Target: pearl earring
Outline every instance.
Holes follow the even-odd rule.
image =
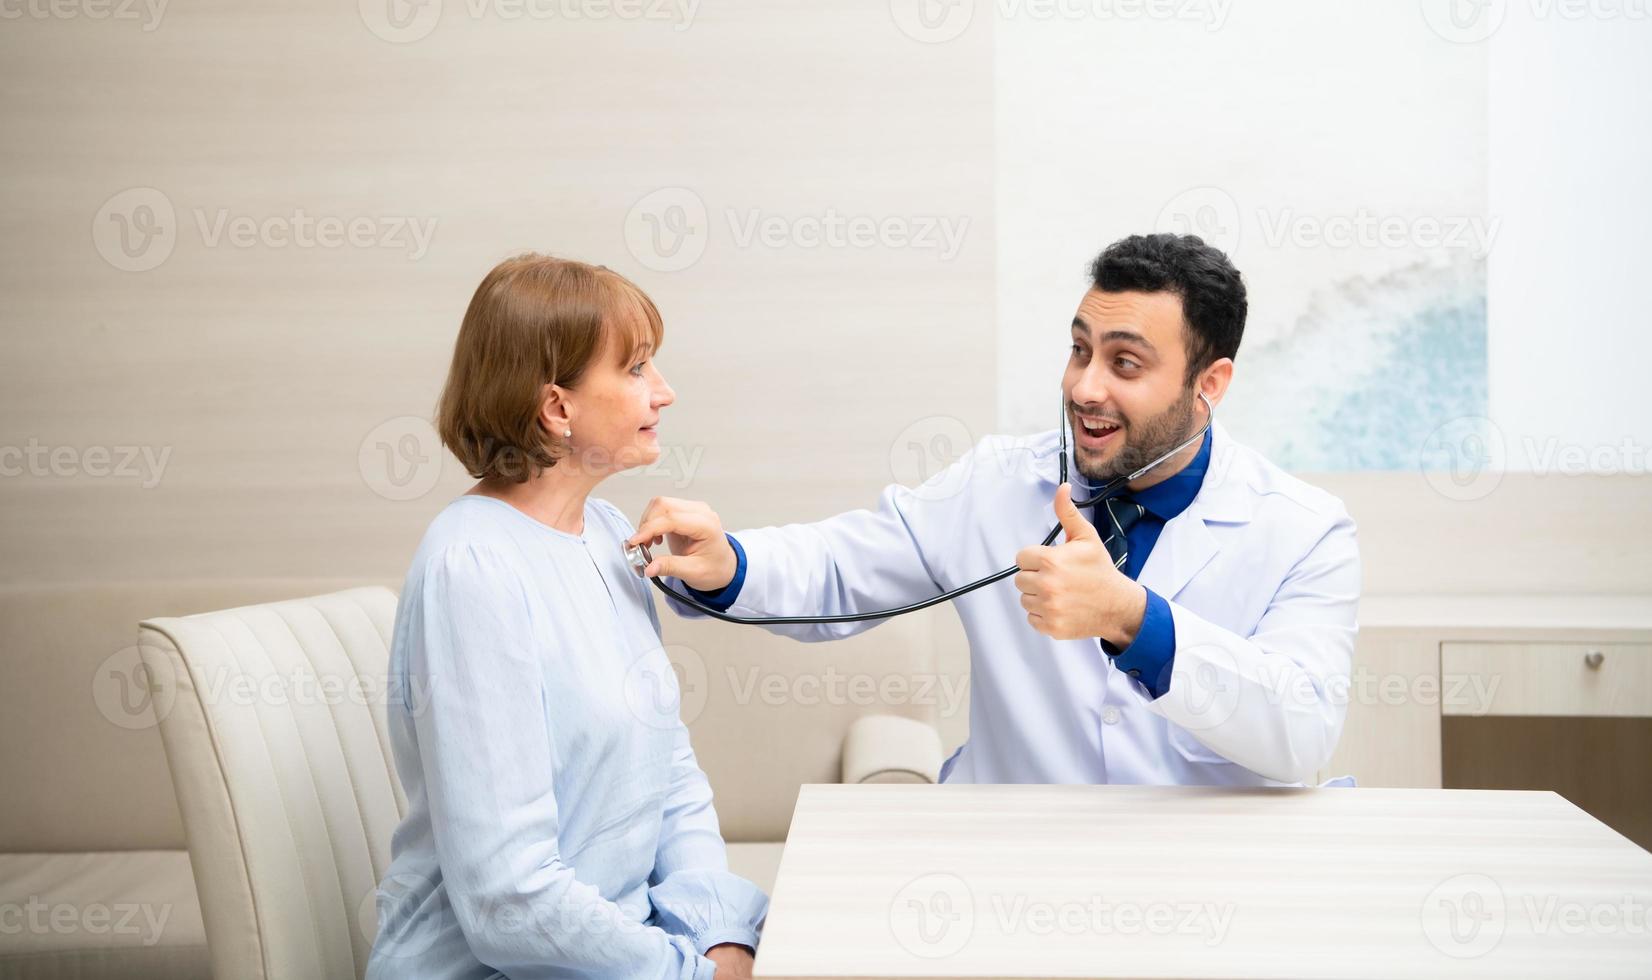
[[[570,429],[565,429],[564,436],[566,438],[571,438],[572,433]]]

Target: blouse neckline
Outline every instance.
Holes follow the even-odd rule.
[[[549,534],[572,541],[588,543],[585,533],[589,531],[591,526],[590,505],[589,497],[585,502],[582,516],[584,520],[584,529],[578,534],[565,531],[550,525],[530,515],[508,502],[495,497],[479,494],[463,494],[457,499],[462,500],[473,499],[485,501],[503,508],[524,522]]]

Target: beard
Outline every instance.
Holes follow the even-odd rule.
[[[1074,454],[1077,471],[1092,483],[1099,484],[1131,474],[1174,448],[1191,436],[1195,414],[1194,403],[1196,396],[1194,387],[1188,387],[1174,404],[1159,414],[1139,422],[1119,418],[1123,443],[1110,461],[1102,462],[1088,460],[1082,450]],[[1069,401],[1069,418],[1075,409]]]

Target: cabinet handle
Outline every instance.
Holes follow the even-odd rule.
[[[1604,659],[1604,655],[1602,651],[1598,650],[1588,650],[1584,657],[1584,661],[1587,667],[1594,670],[1598,670],[1602,666]]]

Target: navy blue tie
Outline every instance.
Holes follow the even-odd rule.
[[[1145,508],[1125,494],[1108,498],[1096,506],[1098,528],[1102,531],[1104,543],[1117,568],[1123,571],[1128,557],[1128,532],[1146,513]],[[1099,519],[1103,513],[1108,519],[1104,522]]]

